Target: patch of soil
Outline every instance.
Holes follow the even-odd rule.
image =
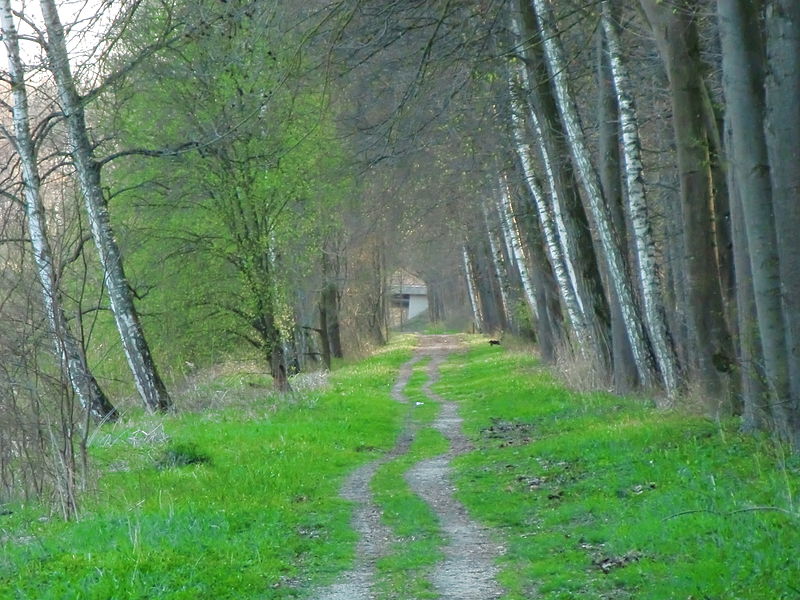
[[[502,447],[525,445],[532,442],[533,428],[533,424],[515,421],[511,421],[495,418],[491,418],[491,425],[481,430],[481,437],[485,440],[489,440],[493,442],[499,442],[497,447],[504,448]]]

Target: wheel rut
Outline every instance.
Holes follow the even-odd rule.
[[[502,547],[491,539],[490,533],[470,518],[465,508],[454,496],[455,487],[452,482],[452,459],[470,449],[470,444],[462,432],[456,405],[435,394],[430,387],[439,379],[439,367],[459,345],[456,336],[420,336],[414,356],[401,367],[391,393],[395,401],[407,403],[404,391],[416,363],[429,356],[428,379],[422,389],[427,397],[441,406],[440,414],[433,425],[449,441],[450,449],[444,454],[415,464],[405,475],[410,488],[429,504],[439,519],[445,543],[443,549],[444,559],[434,567],[430,580],[443,600],[493,600],[502,596],[502,589],[496,582],[497,569],[493,561],[503,552]],[[375,600],[378,596],[375,587],[377,561],[388,554],[392,545],[400,540],[382,521],[382,511],[375,501],[370,486],[373,476],[381,466],[404,455],[409,449],[420,425],[409,418],[410,414],[394,448],[382,457],[358,468],[346,480],[340,492],[340,497],[356,503],[352,524],[359,537],[354,567],[340,576],[337,581],[311,595],[316,600]]]

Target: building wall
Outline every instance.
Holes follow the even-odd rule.
[[[407,317],[408,319],[412,319],[416,316],[428,310],[428,303],[426,295],[410,295]]]

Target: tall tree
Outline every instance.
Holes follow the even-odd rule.
[[[29,233],[41,289],[41,293],[46,319],[57,354],[61,359],[73,389],[82,406],[99,422],[116,420],[117,412],[101,388],[90,370],[83,345],[73,332],[63,306],[63,295],[48,235],[45,209],[41,194],[41,181],[34,140],[31,129],[27,90],[18,37],[10,0],[1,0],[2,36],[8,56],[13,106],[14,134],[7,133],[19,156],[21,164],[24,202]]]
[[[764,126],[768,106],[775,102],[779,113],[788,101],[765,95],[766,64],[764,59],[765,49],[758,6],[744,0],[719,0],[717,5],[723,61],[723,78],[728,122],[731,130],[731,166],[742,210],[739,214],[743,220],[748,246],[758,329],[769,391],[769,404],[774,426],[779,435],[800,447],[800,410],[797,397],[792,397],[781,269],[780,259],[784,252],[778,245],[776,218],[785,214],[776,212],[771,175],[770,152]],[[781,210],[792,212],[792,207],[781,204]],[[776,168],[781,174],[786,171],[776,164]],[[786,159],[781,156],[776,158],[777,163]],[[791,122],[780,126],[792,127]],[[795,285],[789,278],[786,284]]]
[[[122,256],[114,235],[107,204],[101,183],[101,166],[94,155],[94,147],[88,136],[85,114],[85,99],[79,95],[72,72],[64,29],[54,0],[40,0],[47,36],[45,47],[49,59],[48,66],[55,79],[60,107],[65,117],[69,134],[70,153],[90,223],[95,245],[99,253],[112,310],[136,387],[145,405],[149,410],[163,412],[170,408],[171,400],[154,362],[134,302],[134,297],[125,273]]]
[[[725,193],[715,182],[715,139],[719,137],[714,120],[708,118],[710,102],[703,77],[704,67],[701,56],[697,22],[699,8],[694,0],[671,3],[643,0],[641,4],[649,21],[668,76],[672,106],[672,123],[675,139],[684,235],[684,257],[680,270],[684,274],[687,299],[685,308],[690,320],[690,358],[694,376],[706,394],[718,397],[722,394],[721,375],[716,365],[731,362],[733,350],[723,302],[722,276],[715,241],[715,232],[721,220],[715,218]]]
[[[672,397],[677,393],[679,384],[679,369],[667,325],[659,268],[656,259],[656,249],[652,234],[647,202],[637,114],[631,89],[632,85],[623,56],[618,29],[609,0],[602,2],[602,23],[608,46],[610,65],[619,108],[626,187],[630,217],[635,243],[644,310],[645,320],[667,393]]]
[[[619,241],[615,236],[610,215],[603,198],[601,185],[586,143],[580,118],[571,89],[563,53],[551,8],[545,0],[533,0],[537,21],[543,37],[548,69],[553,79],[560,114],[569,143],[572,158],[585,191],[585,197],[594,222],[607,266],[608,276],[617,293],[640,379],[644,386],[654,386],[658,380],[659,370],[654,360],[650,344],[631,283],[626,274]],[[659,366],[671,359],[659,355]],[[668,379],[662,372],[661,377],[666,388]]]

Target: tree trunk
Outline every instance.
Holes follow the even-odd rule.
[[[320,336],[321,351],[324,365],[330,371],[332,363],[331,356],[331,349],[328,331],[329,331],[328,325],[327,310],[326,304],[322,296],[319,303],[319,327],[318,332]]]
[[[755,299],[753,294],[752,277],[742,204],[733,174],[729,172],[729,186],[734,256],[734,265],[739,283],[736,289],[738,358],[736,371],[739,377],[740,398],[743,430],[748,431],[761,430],[767,427],[769,420],[769,392],[763,367],[764,361],[757,323],[753,318],[756,313]]]
[[[631,283],[625,272],[622,251],[614,234],[609,213],[604,201],[599,177],[592,164],[589,151],[585,141],[579,116],[570,88],[566,66],[558,35],[548,3],[544,0],[532,0],[544,43],[548,69],[553,79],[560,114],[575,166],[585,190],[585,195],[607,263],[608,275],[617,294],[640,379],[644,386],[653,386],[657,384],[658,374],[647,336],[642,324]]]
[[[499,194],[496,203],[504,238],[509,249],[509,253],[514,259],[523,289],[523,294],[533,319],[538,319],[538,314],[535,293],[521,239],[518,225],[512,211],[508,183],[504,173],[499,180]]]
[[[627,229],[623,205],[623,194],[621,178],[621,160],[619,148],[619,112],[603,35],[601,31],[597,36],[598,122],[598,153],[601,161],[599,171],[602,188],[608,206],[616,236],[622,248],[628,248]],[[612,378],[614,390],[621,395],[627,393],[635,388],[638,382],[638,375],[618,297],[613,286],[607,285],[611,323],[612,365],[613,365]],[[627,260],[625,260],[626,273],[630,272]]]
[[[483,312],[479,297],[477,284],[471,259],[466,244],[462,245],[462,254],[464,269],[471,309],[472,309],[474,327],[477,332],[482,332],[484,321]]]
[[[551,193],[553,212],[565,261],[590,334],[593,361],[600,372],[608,372],[611,363],[610,326],[610,311],[601,276],[587,215],[580,196],[580,189],[569,159],[569,153],[542,48],[542,41],[530,0],[520,0],[523,22],[522,35],[517,34],[525,66],[520,70],[530,103],[530,116]],[[514,19],[511,25],[516,34],[519,30]]]
[[[532,149],[527,141],[527,129],[525,122],[526,111],[515,82],[511,78],[509,82],[510,104],[513,138],[524,181],[532,204],[536,210],[548,255],[568,317],[580,353],[588,356],[592,347],[591,334],[586,325],[582,307],[576,294],[562,250],[553,218],[535,171]]]
[[[13,102],[12,109],[15,135],[12,141],[20,157],[24,190],[24,201],[29,233],[41,289],[44,311],[56,352],[60,357],[72,387],[82,407],[98,422],[115,421],[119,415],[100,387],[89,368],[83,345],[72,331],[62,305],[62,295],[47,234],[45,210],[40,193],[40,179],[34,142],[31,134],[27,95],[24,73],[10,0],[2,0],[2,32],[8,55]]]
[[[770,167],[771,187],[779,258],[781,289],[791,396],[795,413],[800,410],[800,245],[797,240],[800,229],[800,3],[796,0],[771,0],[767,5],[767,61],[765,130]]]
[[[603,2],[603,27],[608,46],[611,69],[619,109],[629,213],[635,242],[644,308],[645,321],[667,393],[671,398],[676,395],[679,385],[679,371],[666,320],[659,268],[656,259],[656,250],[652,235],[647,203],[637,114],[631,90],[631,83],[623,57],[616,23],[612,21],[610,5],[607,0]]]
[[[489,218],[489,214],[485,204],[482,204],[482,209],[488,242],[489,246],[490,260],[497,285],[500,303],[504,317],[503,330],[507,328],[514,330],[514,325],[511,313],[511,305],[509,299],[510,289],[508,281],[508,268],[504,260],[502,248],[499,242],[497,234]]]
[[[731,166],[741,198],[750,262],[758,328],[763,353],[765,372],[770,393],[770,406],[776,432],[781,438],[793,441],[796,446],[800,443],[797,411],[790,392],[788,357],[781,292],[781,278],[766,136],[763,129],[765,114],[763,47],[761,43],[759,17],[754,7],[748,0],[717,0],[723,63],[723,83],[732,142]]]
[[[721,275],[715,245],[716,239],[725,244],[727,235],[717,237],[716,230],[725,226],[716,216],[715,205],[721,204],[713,192],[724,192],[716,181],[712,166],[718,159],[718,147],[712,150],[712,138],[718,137],[717,132],[709,132],[705,105],[707,92],[702,77],[703,66],[701,60],[693,3],[688,2],[678,10],[655,0],[640,0],[651,25],[668,75],[673,113],[672,123],[676,142],[678,171],[683,220],[685,260],[681,262],[684,269],[687,298],[685,309],[690,321],[690,355],[695,377],[705,394],[719,399],[724,393],[722,374],[714,364],[730,363],[733,359],[732,339],[726,322]]]
[[[46,47],[49,60],[49,67],[55,77],[60,105],[67,121],[70,143],[70,151],[89,218],[93,237],[100,256],[112,309],[128,362],[138,391],[146,407],[152,411],[164,412],[171,407],[171,401],[154,363],[133,302],[133,295],[125,275],[122,258],[112,230],[107,203],[101,187],[99,166],[93,158],[93,148],[88,136],[82,100],[78,94],[71,71],[64,32],[54,0],[40,0],[48,38]]]
[[[330,354],[338,359],[343,357],[340,322],[339,316],[340,312],[340,293],[338,284],[339,270],[338,256],[332,259],[328,251],[323,251],[322,261],[323,287],[321,294],[321,305],[325,306],[326,326],[326,336],[328,341]]]

